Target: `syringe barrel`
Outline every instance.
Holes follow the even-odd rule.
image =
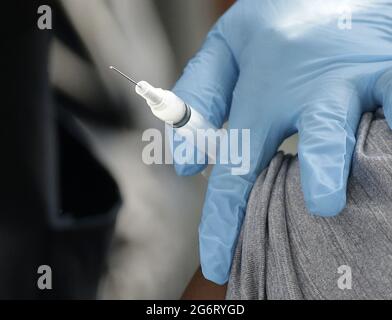
[[[207,120],[198,112],[188,105],[172,92],[151,86],[148,82],[140,81],[136,87],[136,92],[145,99],[150,107],[152,112],[155,116],[173,127],[175,131],[179,136],[186,137],[191,133],[195,139],[200,134],[212,134],[213,137],[219,137],[220,131]],[[219,145],[218,139],[208,139],[208,146],[204,143],[199,145],[198,143],[192,145],[200,152],[208,156],[209,163],[215,163]]]
[[[145,99],[147,103],[150,107],[153,114],[158,118],[163,121],[167,123],[172,124],[180,123],[185,117],[187,112],[187,108],[184,102],[178,97],[170,91],[159,88],[155,88],[145,81],[140,81],[135,89],[137,93]]]

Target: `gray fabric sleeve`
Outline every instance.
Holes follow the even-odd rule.
[[[278,153],[269,166],[259,177],[250,196],[245,221],[239,239],[232,267],[227,294],[227,299],[392,299],[392,133],[382,115],[369,113],[363,116],[358,132],[357,141],[348,187],[347,207],[338,217],[324,218],[313,216],[306,210],[300,184],[298,158]]]

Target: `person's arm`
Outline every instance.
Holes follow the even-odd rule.
[[[182,297],[182,300],[224,300],[226,295],[227,287],[226,285],[222,286],[216,284],[210,281],[205,279],[202,273],[200,267],[191,280],[186,289]]]

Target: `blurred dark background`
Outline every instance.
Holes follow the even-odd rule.
[[[143,147],[141,136],[145,128],[163,128],[145,108],[143,101],[130,91],[129,84],[108,70],[108,65],[115,65],[125,72],[164,88],[171,88],[187,61],[198,49],[211,26],[233,1],[217,0],[49,0],[13,0],[4,2],[2,66],[3,99],[0,135],[2,149],[0,166],[0,298],[43,299],[136,299],[174,299],[178,297],[198,265],[197,230],[205,185],[203,178],[178,178],[170,166],[147,166],[140,161]],[[49,265],[52,270],[52,290],[40,290],[37,286],[39,265]],[[49,5],[53,18],[51,30],[40,30],[36,24],[40,16],[37,10],[42,5]]]

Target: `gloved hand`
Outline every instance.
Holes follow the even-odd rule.
[[[392,2],[383,0],[318,0],[239,0],[219,21],[210,33],[202,49],[189,64],[174,89],[175,93],[217,127],[221,127],[228,120],[229,129],[249,128],[251,132],[251,171],[246,176],[235,176],[231,174],[230,165],[216,165],[210,178],[199,232],[202,270],[206,278],[219,284],[227,282],[237,238],[242,224],[249,194],[258,175],[266,167],[284,139],[298,131],[299,135],[299,156],[302,187],[306,204],[309,212],[323,217],[336,215],[345,207],[347,182],[355,141],[356,131],[362,112],[373,110],[379,105],[383,106],[388,123],[392,125]],[[195,174],[204,168],[199,165],[176,165],[177,172],[182,175]],[[349,15],[349,8],[352,14],[352,28],[347,30],[350,21],[344,21]]]

